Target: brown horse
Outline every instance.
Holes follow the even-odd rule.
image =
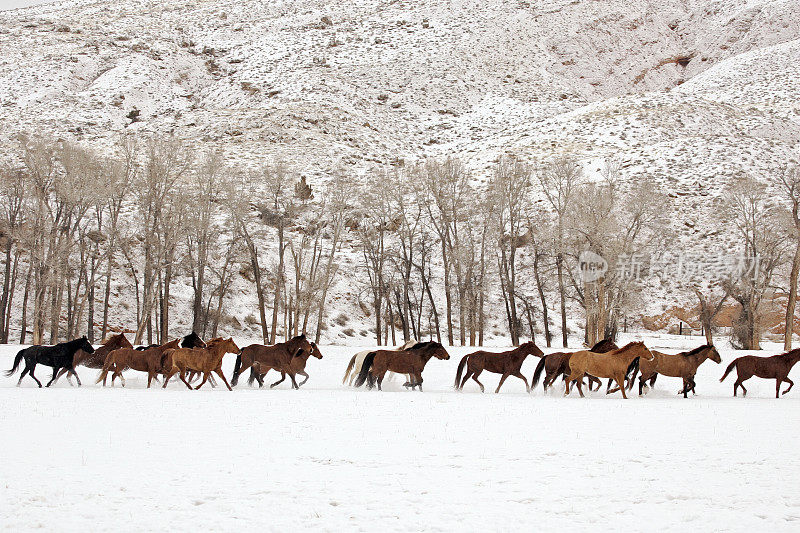
[[[776,380],[776,398],[780,398],[780,386],[782,382],[786,382],[790,385],[782,394],[788,393],[793,386],[793,382],[787,377],[792,368],[800,359],[800,348],[785,353],[769,357],[745,356],[737,358],[728,366],[719,382],[722,382],[735,367],[737,371],[737,379],[734,385],[734,396],[736,396],[738,387],[742,388],[744,397],[748,392],[742,383],[753,376]]]
[[[505,380],[510,376],[517,377],[525,382],[526,392],[530,392],[528,381],[521,373],[521,367],[528,355],[534,355],[541,358],[544,354],[533,341],[529,341],[512,350],[498,353],[479,351],[466,355],[462,358],[458,366],[454,384],[455,390],[462,390],[465,384],[470,377],[480,386],[481,392],[485,390],[478,377],[483,370],[491,372],[501,374],[502,376],[495,392],[498,393]],[[465,366],[467,370],[462,380],[461,376]]]
[[[126,385],[122,372],[128,368],[142,372],[148,372],[148,382],[147,386],[149,389],[155,376],[163,371],[164,357],[164,352],[178,347],[180,339],[176,339],[163,345],[143,350],[128,348],[121,348],[111,351],[106,358],[101,372],[95,383],[103,382],[105,387],[108,372],[113,369],[112,380],[112,387],[116,377],[119,376],[123,387]]]
[[[433,357],[444,360],[448,360],[450,356],[444,347],[438,342],[431,341],[427,342],[421,342],[403,351],[387,350],[377,350],[367,354],[354,387],[361,387],[371,374],[372,378],[368,387],[372,389],[372,379],[377,381],[378,390],[382,390],[381,385],[387,371],[411,375],[411,380],[408,385],[412,388],[417,387],[422,391],[422,371],[429,360]]]
[[[312,351],[310,353],[303,351],[291,359],[290,363],[290,367],[294,374],[304,376],[305,380],[297,384],[298,388],[305,384],[308,380],[309,376],[305,371],[308,358],[312,356],[318,359],[324,358],[315,342],[311,342]],[[251,385],[255,379],[259,382],[259,387],[263,387],[264,383],[264,376],[273,367],[265,366],[262,373],[262,363],[256,360],[251,367],[251,375],[249,379]],[[270,388],[274,388],[285,380],[287,373],[282,371],[280,380],[270,385]]]
[[[694,377],[699,366],[707,359],[719,364],[722,360],[714,345],[704,345],[689,351],[687,351],[672,355],[653,350],[654,359],[650,361],[640,360],[639,395],[643,394],[644,384],[649,380],[651,389],[659,374],[671,377],[679,377],[683,379],[683,388],[678,394],[682,394],[686,399],[690,390],[694,393],[695,385]]]
[[[569,373],[569,360],[573,352],[556,352],[542,357],[535,370],[532,380],[531,389],[535,388],[539,381],[542,371],[545,371],[545,379],[543,383],[543,387],[546,391],[560,375],[564,377],[565,381]],[[599,342],[588,350],[594,353],[605,353],[619,348],[609,337]],[[597,391],[601,386],[602,382],[598,379],[592,376],[587,376],[589,384],[589,390],[592,391],[592,386],[597,384]],[[609,380],[607,390],[610,390],[611,380]]]
[[[180,378],[191,391],[192,387],[186,379],[186,371],[194,371],[203,373],[203,380],[194,390],[200,389],[210,377],[212,372],[216,373],[230,390],[233,390],[222,372],[222,360],[227,353],[239,353],[240,349],[232,339],[215,338],[209,341],[204,348],[179,348],[168,350],[164,353],[165,367],[170,369],[165,372],[165,380],[162,388],[166,388],[170,378],[180,371]]]
[[[73,360],[73,368],[81,365],[95,369],[102,369],[107,355],[112,351],[119,348],[134,348],[122,332],[108,337],[104,343],[91,354],[83,350],[78,350],[75,354]],[[69,371],[65,368],[60,371],[57,376],[55,381]],[[70,379],[68,375],[67,379]]]
[[[584,397],[582,389],[582,379],[585,374],[601,378],[613,378],[616,382],[618,387],[608,392],[615,392],[621,390],[623,398],[627,399],[625,388],[625,380],[627,376],[632,376],[638,368],[640,359],[651,361],[655,358],[642,341],[630,343],[622,348],[601,354],[594,353],[587,350],[573,353],[569,361],[570,374],[567,379],[565,395],[569,395],[571,382],[576,382],[580,395]]]
[[[256,361],[260,362],[258,372],[265,374],[270,368],[289,375],[294,389],[300,388],[296,382],[295,376],[291,366],[292,359],[305,353],[309,354],[314,350],[304,334],[293,338],[288,341],[270,346],[258,344],[250,345],[242,349],[237,357],[231,382],[233,386],[237,385],[239,377],[244,370],[250,368]],[[250,385],[254,381],[255,377],[251,374]]]

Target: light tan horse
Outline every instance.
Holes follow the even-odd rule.
[[[240,349],[232,339],[215,338],[208,342],[206,348],[178,348],[165,352],[165,368],[170,368],[165,373],[163,388],[166,388],[170,378],[180,371],[180,378],[191,391],[191,386],[186,379],[186,372],[192,370],[203,373],[203,380],[194,390],[201,388],[209,378],[212,372],[216,373],[230,390],[233,390],[222,372],[222,359],[228,353],[239,353]]]
[[[640,361],[639,395],[642,395],[645,382],[650,381],[649,386],[653,386],[659,374],[671,377],[679,377],[683,379],[683,387],[680,393],[686,398],[690,390],[694,393],[695,384],[694,377],[699,366],[708,358],[718,364],[722,362],[720,355],[713,345],[704,345],[689,351],[683,352],[673,355],[667,354],[653,350],[654,359],[650,361]],[[632,379],[629,388],[634,384]]]
[[[616,381],[617,387],[606,393],[611,393],[621,390],[623,398],[627,399],[625,388],[625,382],[626,376],[633,375],[638,368],[640,358],[649,362],[655,358],[642,341],[630,343],[622,348],[601,354],[591,352],[587,350],[575,352],[571,355],[569,362],[570,373],[567,379],[565,395],[569,395],[571,382],[576,382],[581,397],[585,397],[582,390],[582,377],[586,374],[599,378],[610,378]]]

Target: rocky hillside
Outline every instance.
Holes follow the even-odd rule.
[[[590,173],[609,156],[621,161],[625,179],[654,175],[677,203],[675,230],[689,247],[700,246],[713,225],[715,198],[729,178],[745,171],[763,176],[800,153],[800,3],[794,0],[666,0],[659,2],[564,0],[435,0],[423,3],[379,0],[205,1],[84,0],[64,2],[0,13],[0,138],[7,143],[20,131],[48,132],[108,146],[119,131],[169,132],[222,149],[241,165],[257,165],[265,156],[279,155],[315,183],[340,164],[353,169],[354,175],[404,159],[457,153],[482,180],[498,155],[509,150],[532,158],[563,152],[577,153]]]

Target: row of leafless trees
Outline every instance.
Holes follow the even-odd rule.
[[[562,157],[534,164],[506,155],[497,160],[489,180],[482,184],[454,157],[375,171],[359,184],[343,170],[334,172],[316,191],[287,164],[277,161],[263,164],[258,170],[239,170],[216,151],[197,152],[175,138],[122,138],[107,157],[64,141],[21,136],[15,160],[1,169],[0,247],[3,257],[0,341],[9,342],[13,309],[19,310],[20,342],[51,343],[85,333],[93,340],[122,325],[118,308],[135,317],[135,342],[161,342],[170,337],[170,315],[177,299],[171,292],[181,281],[191,283],[191,325],[201,336],[216,336],[220,327],[241,327],[226,321],[225,304],[238,277],[252,283],[259,311],[249,314],[266,344],[305,331],[320,339],[330,292],[346,261],[356,259],[357,271],[348,275],[380,345],[429,336],[450,344],[481,344],[499,316],[514,345],[541,332],[548,347],[557,328],[562,346],[567,346],[569,309],[582,308],[586,343],[615,335],[621,320],[641,308],[642,283],[619,268],[617,258],[643,256],[667,247],[671,233],[670,199],[645,175],[621,181],[619,168],[612,163],[590,179],[575,158]],[[733,229],[740,255],[760,257],[759,270],[684,285],[700,299],[700,318],[710,336],[714,318],[727,300],[741,307],[733,337],[744,348],[758,347],[765,301],[783,283],[789,294],[786,324],[790,346],[800,259],[800,178],[794,169],[778,172],[771,188],[749,177],[736,180],[715,205],[721,225]],[[609,260],[609,269],[597,279],[585,280],[575,273],[579,253],[587,249]]]

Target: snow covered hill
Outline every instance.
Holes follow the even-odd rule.
[[[267,157],[279,155],[315,183],[341,164],[359,176],[375,167],[427,156],[458,155],[483,180],[499,154],[510,151],[533,158],[569,152],[581,158],[590,172],[606,157],[620,160],[625,180],[652,175],[676,201],[675,231],[686,248],[700,247],[714,223],[714,199],[731,177],[746,172],[763,177],[798,154],[800,135],[800,3],[792,0],[668,0],[657,2],[554,0],[535,1],[447,0],[414,3],[379,0],[207,1],[77,0],[0,13],[0,139],[7,143],[20,131],[48,132],[109,147],[117,132],[168,132],[221,149],[241,166],[256,166]],[[138,122],[127,118],[138,111]]]

